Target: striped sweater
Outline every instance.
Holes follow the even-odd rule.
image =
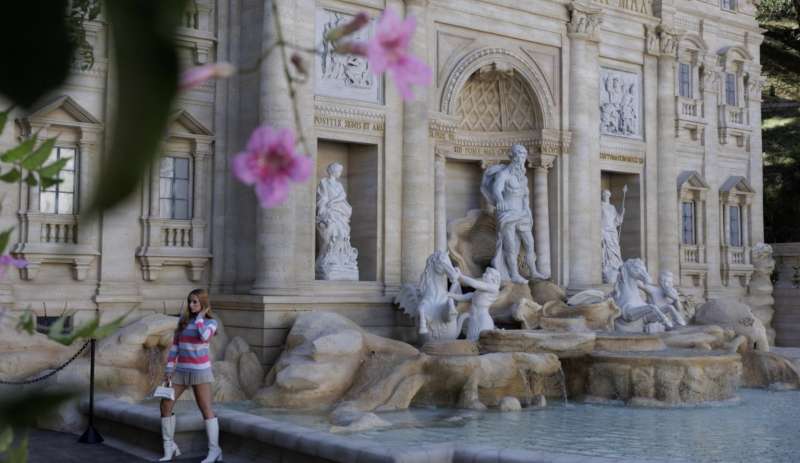
[[[217,330],[217,321],[213,319],[206,320],[203,316],[197,316],[194,320],[189,322],[183,330],[175,336],[167,358],[166,373],[170,374],[175,371],[190,372],[197,372],[212,368],[209,356],[209,343],[211,338]]]

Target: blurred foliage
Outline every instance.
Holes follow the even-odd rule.
[[[158,149],[164,135],[178,86],[179,70],[176,42],[176,31],[185,8],[186,0],[115,0],[106,2],[105,9],[109,22],[113,24],[112,33],[113,53],[116,66],[116,96],[112,144],[105,162],[98,192],[89,206],[90,213],[111,208],[135,191],[145,171],[158,156]]]
[[[3,57],[7,71],[0,72],[0,93],[24,108],[29,108],[44,95],[60,86],[68,76],[74,52],[73,43],[70,39],[65,19],[69,0],[27,0],[21,1],[3,2],[3,27],[0,27],[0,43],[6,44]]]
[[[758,8],[758,20],[764,31],[765,39],[761,48],[762,71],[767,80],[763,95],[762,114],[762,134],[764,157],[764,206],[765,242],[800,242],[800,170],[800,146],[797,142],[800,137],[800,38],[797,19],[797,7],[792,0],[762,0]]]

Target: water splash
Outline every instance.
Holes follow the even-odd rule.
[[[526,372],[522,369],[518,369],[518,371],[525,387],[526,391],[526,396],[524,402],[525,406],[529,405],[533,399],[533,393],[529,378]]]
[[[560,384],[562,395],[564,406],[569,406],[568,401],[566,387],[566,379],[565,374],[562,367],[560,366],[559,365],[560,380]]]

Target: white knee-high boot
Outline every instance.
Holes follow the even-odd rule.
[[[163,443],[164,455],[159,461],[171,461],[175,455],[180,457],[181,453],[178,447],[174,441],[174,434],[176,421],[176,417],[174,414],[169,417],[161,417],[161,427]]]
[[[219,431],[218,419],[216,417],[205,421],[206,430],[208,438],[208,445],[209,449],[207,457],[200,463],[212,463],[222,461],[222,451],[218,443]]]

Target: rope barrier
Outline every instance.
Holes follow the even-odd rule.
[[[49,378],[57,373],[63,369],[75,360],[86,348],[90,344],[91,340],[87,340],[85,344],[69,359],[64,363],[53,370],[39,377],[33,379],[20,381],[10,381],[0,380],[0,384],[7,385],[23,385],[36,383],[44,380]]]

